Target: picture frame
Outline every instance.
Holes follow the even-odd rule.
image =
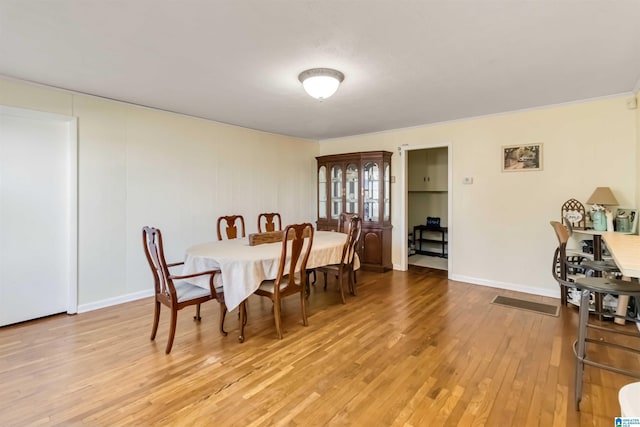
[[[528,143],[526,144],[502,146],[502,172],[541,171],[543,166],[543,143]]]
[[[629,217],[630,229],[630,234],[638,234],[638,209],[626,208],[619,208],[615,211],[614,222],[616,231],[619,231],[616,219],[620,214],[625,214]]]

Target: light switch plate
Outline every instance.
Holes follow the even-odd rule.
[[[463,184],[473,184],[473,177],[464,177],[463,180]]]

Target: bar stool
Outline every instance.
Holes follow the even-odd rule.
[[[577,288],[580,293],[579,320],[577,339],[574,343],[573,347],[576,360],[575,389],[575,402],[577,411],[581,402],[584,366],[588,365],[640,379],[640,372],[621,368],[588,358],[587,353],[587,345],[603,345],[615,350],[632,352],[640,356],[640,344],[634,347],[627,346],[611,341],[607,341],[604,337],[596,339],[588,336],[588,328],[616,335],[631,336],[640,339],[640,335],[634,327],[632,331],[608,326],[606,322],[595,324],[589,322],[589,301],[591,293],[610,294],[640,298],[640,283],[605,277],[592,277],[576,278],[574,282],[570,282],[563,277],[557,267],[557,256],[564,266],[572,267],[573,265],[567,261],[566,250],[566,244],[568,237],[568,231],[562,224],[556,221],[551,221],[559,242],[559,246],[554,257],[552,272],[554,278],[560,286]],[[607,314],[615,318],[628,320],[635,323],[637,319],[627,315],[613,314]],[[594,314],[599,316],[605,314],[597,310]]]
[[[592,338],[588,336],[588,328],[616,335],[632,336],[640,339],[640,336],[635,329],[631,332],[626,330],[614,328],[605,322],[598,324],[589,323],[589,298],[591,292],[596,292],[632,296],[640,299],[640,285],[636,282],[630,282],[617,279],[588,277],[575,280],[574,286],[580,289],[581,300],[579,311],[578,337],[573,347],[576,361],[575,396],[576,409],[578,410],[582,395],[582,385],[584,366],[588,365],[640,379],[640,371],[635,371],[624,369],[588,358],[587,351],[587,344],[603,345],[613,349],[630,352],[640,355],[640,344],[634,347],[630,347],[600,338]],[[636,323],[637,319],[628,316],[624,316],[616,314],[609,315]]]

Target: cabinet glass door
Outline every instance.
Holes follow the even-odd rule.
[[[346,200],[346,212],[353,213],[358,213],[359,188],[358,183],[359,179],[358,174],[358,167],[354,164],[348,164],[346,171],[346,186],[345,190]]]
[[[327,219],[327,174],[325,166],[320,166],[318,173],[318,217],[323,219]]]
[[[380,183],[379,168],[377,163],[373,162],[369,162],[364,165],[363,172],[363,192],[364,220],[369,221],[379,221]]]
[[[384,162],[384,177],[383,200],[384,206],[383,221],[390,221],[390,166],[389,162]]]
[[[343,211],[342,206],[342,190],[343,184],[342,169],[340,165],[334,165],[331,169],[331,219],[338,219],[340,214]]]

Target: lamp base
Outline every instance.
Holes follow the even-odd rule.
[[[592,216],[593,222],[593,226],[594,230],[599,231],[606,231],[607,229],[606,216],[604,211],[598,210],[600,211],[594,211]]]

